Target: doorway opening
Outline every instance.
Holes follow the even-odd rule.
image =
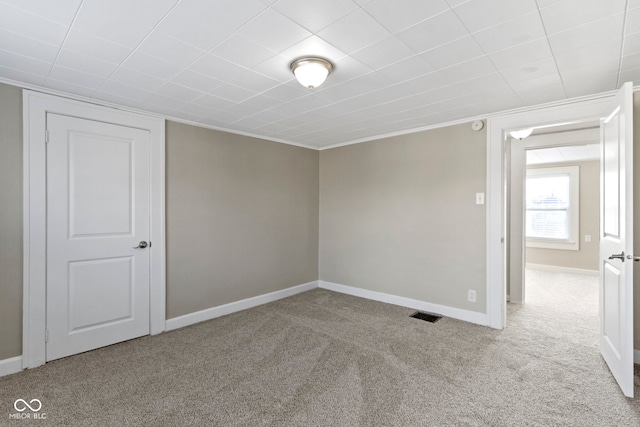
[[[599,262],[598,258],[600,191],[600,161],[599,122],[593,121],[579,123],[545,126],[534,130],[531,136],[523,140],[511,139],[507,146],[510,156],[508,188],[509,225],[508,274],[508,300],[513,303],[525,303],[527,299],[527,271],[541,270],[559,273],[598,276]]]

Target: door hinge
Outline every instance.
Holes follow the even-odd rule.
[[[45,130],[45,143],[49,143],[49,131],[47,130]]]
[[[45,343],[48,342],[49,334],[49,330],[47,329],[45,329]]]

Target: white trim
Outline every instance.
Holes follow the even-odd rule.
[[[548,265],[540,264],[526,263],[526,268],[534,270],[540,270],[554,272],[573,274],[580,274],[592,276],[599,276],[599,270],[594,270],[575,268],[560,266]]]
[[[22,362],[22,356],[16,356],[8,359],[0,360],[0,377],[12,374],[19,372],[23,369]]]
[[[166,330],[169,331],[216,318],[244,310],[282,299],[317,288],[318,286],[318,281],[314,281],[281,290],[257,296],[195,312],[166,320]]]
[[[617,90],[596,94],[556,101],[508,110],[480,116],[474,116],[447,122],[443,122],[431,125],[378,135],[316,148],[320,151],[361,143],[385,138],[389,138],[409,134],[467,123],[477,120],[499,119],[509,115],[524,114],[541,110],[560,106],[580,104],[585,102],[596,101],[603,98],[609,99],[617,93]],[[640,84],[633,89],[640,90]]]
[[[34,85],[0,77],[0,83],[3,83],[25,89],[41,93],[83,102],[95,105],[107,107],[143,115],[159,118],[203,128],[260,139],[263,140],[315,150],[319,150],[319,148],[303,144],[271,137],[254,134],[226,128],[209,125],[160,113],[151,112],[144,110],[98,99],[82,96]]]
[[[166,119],[196,126],[260,139],[320,151],[350,145],[386,138],[404,135],[466,123],[476,120],[499,118],[512,114],[524,113],[558,106],[569,105],[613,96],[618,91],[612,91],[535,105],[507,110],[485,115],[468,117],[461,119],[394,132],[339,143],[328,146],[318,147],[308,145],[261,135],[247,133],[225,128],[217,127],[170,116],[159,113],[155,113],[102,100],[72,94],[36,85],[0,77],[0,83],[5,83],[14,86],[57,96],[122,110]],[[640,85],[636,85],[633,90],[640,90]]]
[[[108,120],[122,125],[145,129],[150,132],[151,144],[151,202],[150,295],[150,330],[153,335],[165,330],[166,293],[165,274],[165,199],[164,189],[165,181],[164,158],[165,146],[164,131],[165,125],[163,119],[35,92],[24,90],[23,95],[23,180],[23,260],[23,367],[30,368],[44,364],[46,359],[45,332],[46,322],[46,150],[44,139],[46,124],[46,112],[52,112],[101,121]]]
[[[350,295],[367,299],[391,304],[442,315],[448,317],[468,322],[485,326],[489,325],[487,314],[478,312],[440,305],[405,297],[398,296],[335,283],[319,280],[319,286],[320,288]]]
[[[487,125],[487,267],[487,311],[490,321],[490,326],[497,329],[503,329],[506,325],[506,285],[505,268],[506,258],[504,241],[507,237],[505,214],[505,155],[506,131],[521,128],[543,126],[553,124],[583,122],[599,119],[611,100],[613,93],[607,93],[594,98],[577,102],[567,102],[557,105],[538,106],[531,110],[489,119]]]

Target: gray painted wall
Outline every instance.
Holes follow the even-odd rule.
[[[470,131],[468,124],[318,152],[172,123],[167,124],[167,212],[169,301],[167,310],[168,318],[244,297],[314,280],[318,277],[313,242],[317,237],[317,216],[320,211],[320,277],[325,280],[478,311],[485,306],[485,208],[473,204],[474,194],[485,189],[486,133]],[[22,293],[22,114],[21,89],[0,83],[0,344],[0,360],[21,355]],[[236,262],[228,269],[208,266],[223,251],[219,248],[247,249],[246,264]],[[250,215],[276,230],[257,229],[261,236],[253,250],[249,241],[239,242],[238,237],[251,238],[245,215]],[[640,172],[640,95],[634,95],[635,169]],[[282,267],[282,258],[292,254],[282,246],[286,240],[310,251],[288,263],[302,262],[302,266]],[[635,328],[636,348],[640,347],[640,274],[635,274]],[[295,206],[304,212],[287,228],[288,214],[277,211],[277,206]],[[241,267],[252,271],[243,274],[250,289],[242,291],[240,280],[232,283],[230,272]],[[635,174],[635,224],[640,224],[640,173]],[[252,261],[260,263],[269,274],[260,289]],[[218,218],[226,218],[240,234],[220,231]],[[478,289],[478,304],[466,304],[466,288]],[[231,219],[231,206],[252,208],[233,213],[240,218]],[[640,226],[635,227],[635,247],[640,249]],[[213,189],[225,202],[223,210],[213,198]],[[220,237],[219,246],[199,235],[204,229],[207,238]],[[193,200],[195,208],[180,207],[181,200]],[[305,237],[296,240],[292,230],[303,230]],[[206,271],[214,276],[209,285],[202,278]],[[275,190],[275,185],[288,185],[286,193]],[[302,178],[303,184],[291,182],[290,177]],[[274,285],[278,276],[288,283]],[[266,176],[269,184],[256,182]],[[232,167],[242,168],[247,174],[241,174]],[[318,154],[321,172],[318,184]],[[277,160],[281,154],[291,161]],[[208,156],[207,163],[199,156]]]
[[[318,280],[318,221],[319,155],[317,151],[167,121],[167,319],[212,307]]]
[[[597,271],[599,267],[599,243],[598,239],[600,226],[599,221],[600,191],[600,161],[589,161],[588,162],[566,163],[536,165],[534,168],[578,165],[580,174],[579,203],[580,214],[579,219],[579,232],[580,242],[578,251],[527,247],[525,253],[527,263],[555,266]],[[591,242],[585,242],[584,235],[591,235]]]
[[[22,262],[22,191],[22,89],[0,83],[0,360],[22,355]]]
[[[384,139],[322,151],[320,155],[320,279],[336,283],[478,312],[486,311],[486,206],[475,204],[475,192],[484,192],[486,185],[486,130],[474,132],[469,123],[455,126]],[[477,290],[477,303],[467,302],[467,289]]]

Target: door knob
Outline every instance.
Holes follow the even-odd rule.
[[[132,248],[137,249],[143,249],[147,247],[148,245],[149,244],[145,241],[140,241],[139,245],[135,247]]]
[[[624,251],[619,254],[615,254],[611,255],[608,259],[620,259],[624,263],[625,257]]]

